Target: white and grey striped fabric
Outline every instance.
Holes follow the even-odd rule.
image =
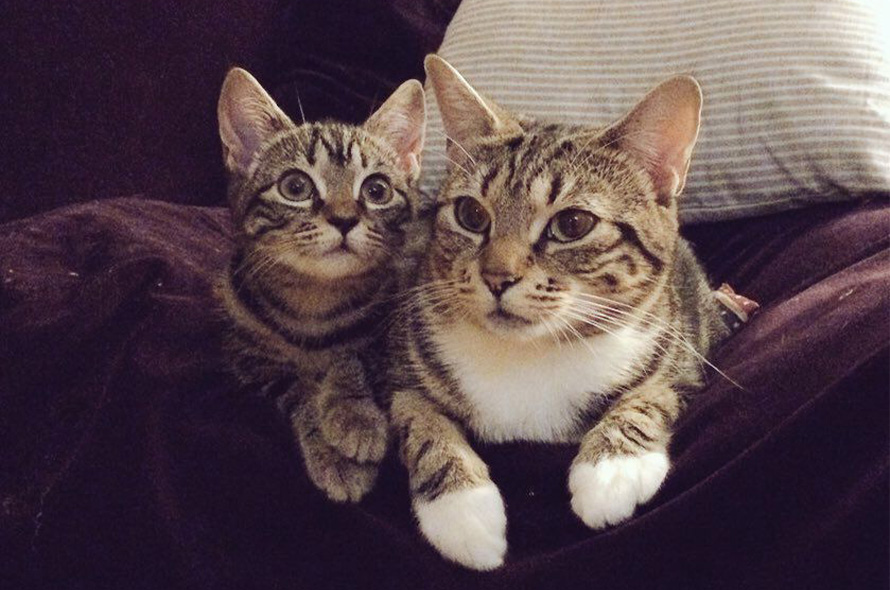
[[[867,191],[890,191],[890,0],[464,0],[448,29],[440,52],[478,89],[510,110],[548,119],[601,126],[621,116],[655,84],[676,73],[690,73],[700,81],[705,97],[702,127],[681,206],[683,222],[711,221],[769,213],[810,203],[848,199]],[[434,193],[445,172],[444,137],[433,94],[427,89],[431,107],[423,187]]]

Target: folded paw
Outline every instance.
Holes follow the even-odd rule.
[[[475,570],[491,570],[502,565],[507,548],[506,533],[506,515],[503,501],[497,487],[489,482],[480,486],[443,494],[431,501],[415,499],[414,508],[421,531],[428,540],[445,558]]]
[[[388,421],[383,411],[369,399],[356,400],[347,399],[339,401],[327,409],[321,421],[321,433],[325,440],[345,457],[361,463],[371,462],[376,463],[382,460],[386,451],[388,440]]]
[[[594,462],[578,462],[571,467],[569,478],[569,489],[572,495],[571,504],[573,511],[591,528],[598,529],[617,524],[631,517],[637,505],[644,503],[652,498],[666,477],[670,463],[666,451],[652,451],[636,455],[608,456]]]
[[[336,502],[358,502],[373,488],[378,472],[377,464],[370,463],[359,463],[340,454],[338,450],[329,446],[319,438],[304,438],[301,443],[306,471],[311,481],[332,500]]]

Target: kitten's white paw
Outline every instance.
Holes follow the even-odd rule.
[[[444,494],[429,502],[415,499],[414,508],[422,533],[443,556],[466,567],[477,570],[490,570],[501,566],[507,549],[506,532],[506,515],[503,501],[496,486],[490,482],[474,488]]]
[[[571,505],[574,512],[592,529],[600,529],[622,522],[632,515],[636,506],[652,498],[666,477],[670,463],[666,451],[654,451],[636,455],[606,457],[595,463],[578,463],[571,468],[569,479],[569,489],[572,496]]]

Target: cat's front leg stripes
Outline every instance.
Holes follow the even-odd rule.
[[[388,422],[385,414],[374,401],[372,392],[368,384],[364,368],[356,355],[349,354],[335,360],[319,387],[320,426],[322,435],[327,443],[347,458],[362,463],[379,463],[385,455],[388,441]]]
[[[639,389],[626,393],[583,438],[579,452],[571,467],[568,481],[573,511],[591,528],[598,529],[617,524],[631,517],[637,505],[648,502],[661,486],[669,470],[670,462],[667,450],[670,437],[670,428],[679,411],[679,398],[671,388],[660,383],[648,383]]]
[[[507,546],[506,537],[506,515],[503,501],[495,484],[490,480],[487,467],[471,448],[457,424],[440,412],[438,407],[419,392],[395,392],[392,401],[392,421],[400,440],[400,456],[408,470],[414,511],[423,535],[446,558],[473,569],[490,570],[502,565]]]
[[[328,443],[322,434],[321,415],[319,408],[320,396],[317,391],[311,391],[295,406],[289,417],[292,427],[300,446],[308,476],[315,486],[321,490],[334,502],[358,502],[373,488],[378,472],[377,463],[361,463],[346,457]]]

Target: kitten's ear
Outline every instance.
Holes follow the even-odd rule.
[[[519,124],[511,114],[477,92],[454,67],[436,54],[427,55],[424,63],[427,77],[432,86],[441,115],[448,142],[448,154],[451,159],[460,162],[465,160],[468,155],[464,148],[482,138],[494,135],[519,133],[523,132]]]
[[[252,158],[263,142],[276,133],[294,124],[289,119],[251,74],[241,68],[231,68],[223,84],[218,104],[219,131],[223,146],[225,165],[229,171],[245,174]]]
[[[404,170],[414,181],[419,177],[421,154],[425,138],[426,116],[425,100],[422,85],[416,80],[410,80],[403,83],[364,124],[364,128],[370,133],[384,138],[397,152]]]
[[[692,151],[698,135],[702,102],[702,94],[699,84],[690,76],[677,76],[662,83],[651,91],[623,118],[603,132],[604,143],[613,145],[628,152],[645,167],[653,181],[659,205],[669,206],[674,198],[679,195],[684,186]]]

